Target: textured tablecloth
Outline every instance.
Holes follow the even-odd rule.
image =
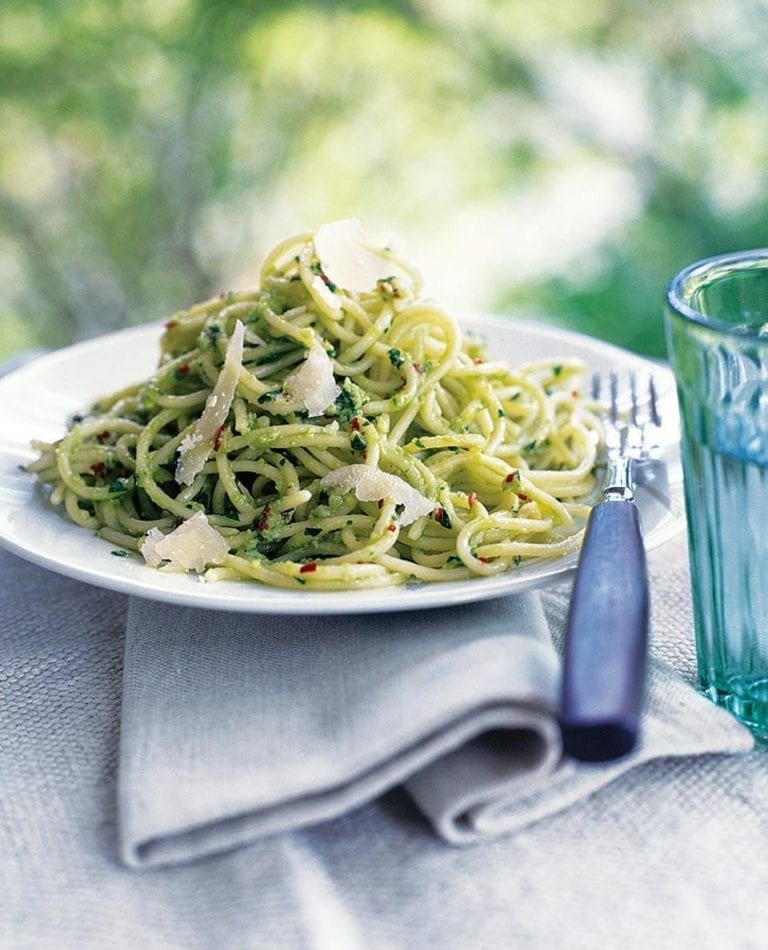
[[[126,598],[62,578],[0,551],[0,946],[14,948],[334,948],[561,948],[758,948],[768,945],[768,911],[764,899],[768,870],[768,760],[763,749],[740,755],[658,760],[641,766],[568,809],[508,836],[460,850],[438,841],[408,796],[398,789],[333,821],[263,839],[245,848],[171,868],[134,873],[119,864],[115,802]],[[693,652],[684,541],[680,539],[651,554],[655,654],[692,679]],[[556,634],[565,593],[561,585],[543,598]]]

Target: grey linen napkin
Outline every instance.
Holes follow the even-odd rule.
[[[402,783],[439,836],[454,844],[467,844],[519,828],[563,809],[637,765],[652,758],[747,750],[753,745],[750,734],[726,713],[707,702],[666,665],[653,661],[643,741],[634,754],[605,767],[581,765],[563,759],[556,719],[559,660],[550,632],[558,639],[567,595],[544,595],[524,594],[479,604],[419,612],[355,616],[282,617],[223,613],[131,600],[128,611],[118,788],[122,859],[133,868],[178,863],[248,843],[258,837],[336,817]]]

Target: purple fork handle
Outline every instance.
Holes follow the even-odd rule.
[[[600,503],[591,512],[581,553],[570,607],[565,641],[560,722],[565,753],[578,760],[596,762],[618,759],[632,750],[638,738],[645,691],[649,628],[649,597],[646,559],[637,509],[632,501],[613,500]]]

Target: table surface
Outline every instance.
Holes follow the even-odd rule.
[[[0,798],[0,944],[9,947],[201,947],[415,948],[435,944],[442,948],[665,947],[754,948],[768,946],[768,915],[764,884],[768,881],[767,760],[762,749],[744,755],[658,760],[642,766],[578,804],[513,835],[467,849],[452,848],[436,840],[408,798],[398,789],[342,818],[181,867],[145,872],[128,871],[117,861],[115,791],[126,597],[61,577],[0,551],[0,772],[3,782]],[[685,543],[680,537],[652,554],[653,651],[692,681],[694,667]]]

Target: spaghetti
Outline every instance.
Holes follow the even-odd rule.
[[[577,390],[584,367],[575,359],[554,359],[513,368],[488,357],[481,339],[462,334],[453,318],[423,298],[417,272],[387,249],[370,246],[356,222],[336,222],[280,244],[263,262],[259,290],[224,294],[172,316],[161,338],[159,366],[152,378],[98,400],[84,416],[75,417],[59,442],[34,444],[40,456],[28,468],[51,488],[50,500],[78,524],[163,570],[195,570],[209,580],[248,578],[284,588],[339,589],[381,587],[413,580],[428,582],[499,574],[531,558],[560,556],[578,548],[588,510],[598,495],[594,469],[601,433],[599,420]]]

